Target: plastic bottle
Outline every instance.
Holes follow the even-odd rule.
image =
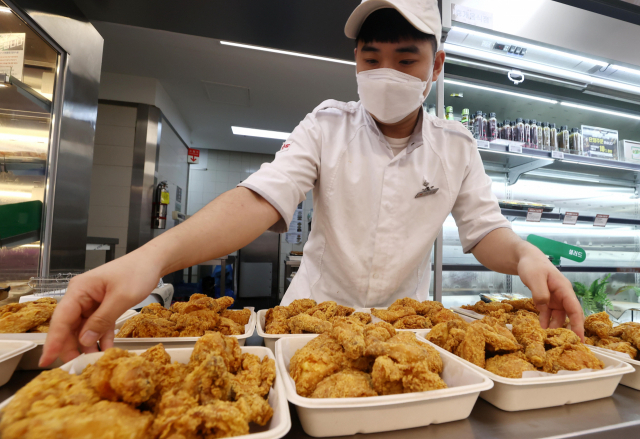
[[[538,149],[544,149],[544,142],[543,123],[541,122],[537,125],[537,129]]]
[[[537,122],[534,118],[530,123],[530,147],[533,148],[537,149],[539,148],[538,143],[539,143],[538,136],[538,129]]]
[[[549,126],[550,134],[549,133],[550,141],[550,151],[558,151],[558,145],[557,136],[558,134],[555,123],[551,123]]]
[[[530,128],[531,128],[530,124],[530,120],[526,119],[522,122],[524,122],[524,140],[523,140],[528,147],[531,142],[531,137]]]
[[[508,140],[512,140],[512,134],[511,121],[507,119],[504,122],[503,134],[504,133],[503,139]]]
[[[476,115],[474,122],[474,137],[477,139],[482,139],[482,134],[483,136],[482,129],[482,111],[478,111],[477,110]]]
[[[469,119],[469,109],[466,109],[466,108],[462,110],[461,121],[461,122],[465,128],[469,129],[470,122]]]
[[[453,107],[451,106],[447,106],[446,109],[446,120],[454,120],[453,109]]]
[[[525,125],[522,118],[517,118],[517,132],[515,137],[514,138],[515,141],[520,142],[525,142],[526,137],[525,134]]]
[[[564,153],[570,153],[570,134],[567,126],[562,126],[557,136],[558,142],[558,150]]]
[[[582,135],[579,128],[572,128],[571,132],[569,136],[569,148],[571,153],[578,155],[583,155],[583,144]]]
[[[488,121],[486,113],[482,113],[482,135],[481,139],[483,140],[487,140],[488,136]]]
[[[542,125],[542,149],[548,151],[552,150],[551,149],[550,136],[550,132],[549,123],[547,122],[543,122]]]
[[[488,121],[488,140],[490,141],[494,140],[498,138],[497,129],[497,121],[496,114],[492,112],[489,114],[490,117]]]
[[[509,140],[516,141],[517,135],[517,124],[516,120],[512,120],[514,121],[511,121],[511,139]]]

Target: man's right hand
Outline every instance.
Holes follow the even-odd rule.
[[[70,282],[66,293],[54,312],[39,366],[48,366],[59,356],[64,363],[77,357],[81,353],[97,352],[97,342],[100,341],[102,351],[113,346],[115,321],[128,309],[144,300],[157,285],[162,275],[152,262],[132,253],[88,272],[75,277]]]

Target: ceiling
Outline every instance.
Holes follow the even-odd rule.
[[[283,141],[232,135],[231,125],[260,129],[290,132],[310,112],[325,99],[357,100],[355,66],[221,45],[217,39],[103,22],[92,22],[105,40],[103,62],[103,71],[108,72],[157,78],[173,100],[192,131],[191,135],[194,147],[261,153],[276,153]],[[237,105],[210,101],[206,86],[211,87],[212,82],[236,87],[213,86],[214,91],[223,102],[235,101]],[[237,98],[241,87],[248,88],[249,101]]]

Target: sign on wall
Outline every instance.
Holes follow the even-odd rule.
[[[197,164],[199,163],[200,151],[197,149],[188,148],[188,163],[191,164]]]
[[[23,79],[24,53],[26,33],[0,33],[0,74],[12,76],[22,81]]]

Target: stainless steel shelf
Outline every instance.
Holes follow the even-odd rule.
[[[635,225],[640,225],[640,219],[612,218],[608,218],[608,224]],[[501,209],[502,213],[505,217],[513,217],[526,218],[528,212],[527,210],[507,209]],[[555,213],[552,212],[548,213],[542,213],[542,219],[547,220],[555,220],[561,222],[564,220],[565,215],[561,213]],[[594,216],[578,216],[578,222],[583,222],[592,223],[596,220]]]

